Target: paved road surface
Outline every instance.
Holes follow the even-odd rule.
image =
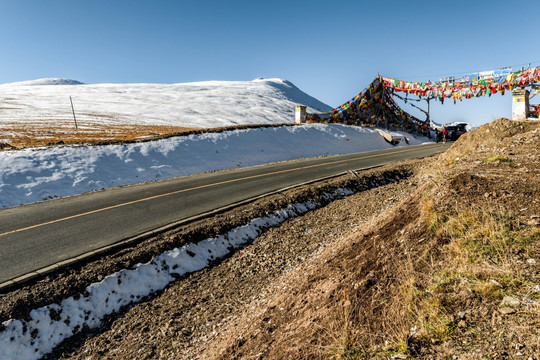
[[[119,188],[0,210],[0,284],[59,262],[64,261],[152,230],[193,216],[300,183],[342,173],[349,169],[360,169],[415,158],[429,156],[446,150],[450,144],[428,144],[385,150],[291,161],[261,166],[194,175],[156,182]]]

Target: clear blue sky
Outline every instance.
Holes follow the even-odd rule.
[[[506,66],[540,66],[538,17],[540,6],[539,0],[521,1],[393,1],[245,0],[176,0],[0,0],[0,83],[51,77],[71,78],[87,83],[133,83],[138,82],[169,83],[214,80],[251,80],[258,77],[278,77],[287,79],[309,94],[334,107],[350,99],[371,82],[378,73],[411,81],[437,80],[442,76],[494,69]],[[511,95],[501,96],[497,94],[489,99],[465,100],[457,105],[432,106],[432,119],[441,122],[464,120],[477,125],[511,113]]]

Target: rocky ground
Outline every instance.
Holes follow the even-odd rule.
[[[105,359],[175,359],[240,358],[244,359],[381,358],[509,358],[540,359],[540,268],[539,224],[540,200],[537,193],[540,188],[540,124],[499,120],[464,136],[441,156],[368,170],[356,176],[348,175],[307,187],[294,189],[188,225],[99,259],[82,263],[0,296],[0,320],[27,317],[30,310],[84,291],[86,286],[115,271],[146,261],[165,250],[219,234],[291,203],[317,198],[323,192],[342,187],[353,189],[356,193],[268,230],[247,246],[211,267],[178,280],[163,291],[108,318],[99,329],[85,330],[62,343],[48,358]]]
[[[517,123],[501,119],[465,136],[437,159],[426,162],[416,178],[419,187],[401,202],[358,230],[349,232],[319,254],[282,277],[262,295],[247,306],[249,310],[206,346],[201,358],[354,358],[499,359],[540,359],[540,232],[539,228],[540,198],[537,193],[540,188],[540,123]]]

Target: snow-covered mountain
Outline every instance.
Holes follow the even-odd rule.
[[[47,124],[71,126],[73,119],[70,102],[71,96],[79,125],[100,123],[117,125],[128,124],[179,126],[205,128],[245,124],[260,124],[289,123],[294,121],[294,109],[296,105],[308,105],[308,111],[330,111],[331,107],[308,95],[286,80],[274,78],[249,81],[212,81],[172,84],[83,84],[75,80],[63,79],[44,79],[0,85],[0,122],[45,126]]]
[[[54,85],[80,85],[85,84],[79,81],[70,79],[56,78],[44,78],[40,79],[26,81],[22,81],[5,84],[2,85],[19,86],[31,86]]]

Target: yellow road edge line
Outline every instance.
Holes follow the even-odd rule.
[[[254,175],[251,176],[223,181],[175,191],[135,200],[102,208],[53,220],[18,229],[12,230],[4,233],[0,233],[0,237],[41,227],[64,221],[97,213],[113,209],[159,198],[194,190],[236,182],[267,176],[273,175],[323,166],[336,164],[356,160],[364,159],[386,155],[388,154],[375,154],[377,155],[362,156],[355,158],[341,160],[320,164],[309,165],[291,169],[281,170],[269,173]],[[392,152],[392,154],[414,151],[416,148]]]

